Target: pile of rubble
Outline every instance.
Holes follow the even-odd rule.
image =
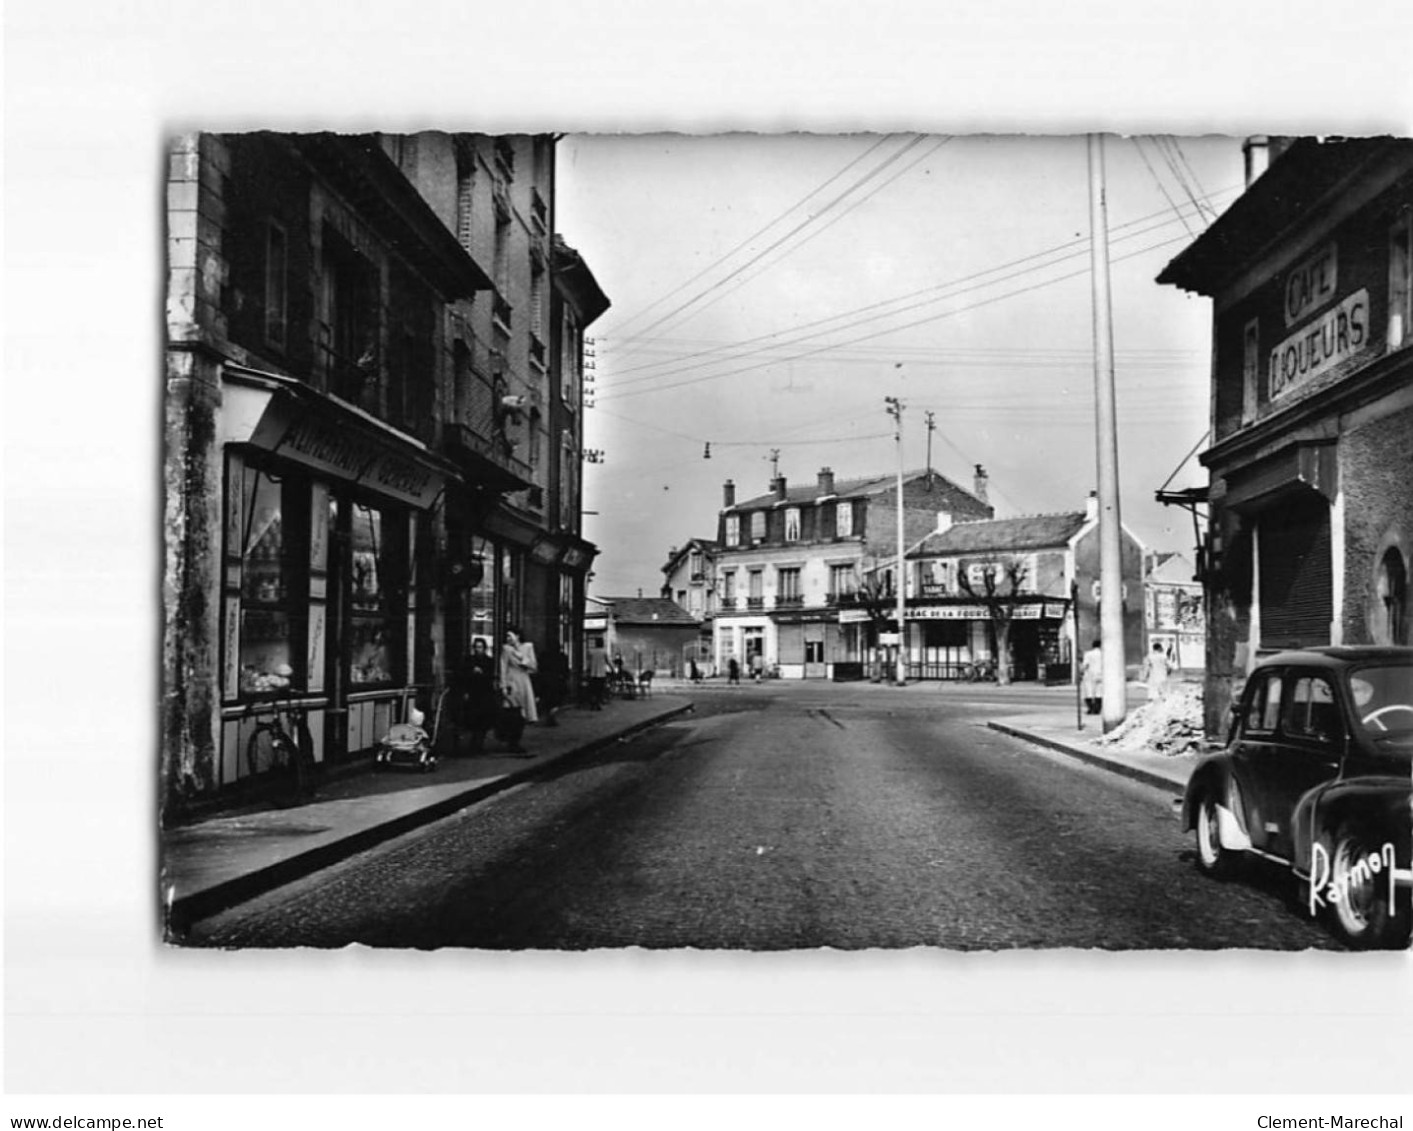
[[[1131,711],[1123,723],[1097,740],[1100,744],[1126,750],[1150,749],[1166,755],[1204,752],[1206,748],[1203,732],[1203,711],[1201,686],[1194,683],[1173,683],[1162,698],[1144,703]]]

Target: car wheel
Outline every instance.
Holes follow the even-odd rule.
[[[1231,871],[1235,861],[1235,853],[1223,847],[1219,838],[1218,811],[1220,800],[1215,791],[1209,790],[1203,794],[1198,806],[1195,823],[1195,835],[1198,867],[1202,872],[1215,877],[1227,876]]]
[[[1330,855],[1330,888],[1334,894],[1327,904],[1330,925],[1343,942],[1357,949],[1400,947],[1407,943],[1409,922],[1408,907],[1391,905],[1391,899],[1398,900],[1407,893],[1390,892],[1388,876],[1360,863],[1377,856],[1385,840],[1366,836],[1351,826],[1343,826],[1335,835]]]

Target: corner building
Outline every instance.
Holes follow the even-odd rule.
[[[1408,577],[1413,540],[1413,141],[1385,138],[1326,140],[1303,138],[1249,141],[1247,190],[1202,236],[1169,264],[1157,280],[1211,297],[1214,304],[1211,399],[1212,445],[1201,457],[1209,472],[1209,529],[1200,564],[1207,610],[1206,726],[1209,736],[1224,734],[1230,704],[1259,657],[1284,648],[1356,643],[1409,643]]]
[[[164,477],[163,804],[168,811],[241,792],[266,770],[246,763],[247,736],[278,701],[304,709],[320,763],[357,758],[414,702],[432,709],[453,664],[475,634],[495,639],[507,623],[520,623],[539,648],[577,649],[585,575],[595,550],[578,535],[582,331],[608,304],[583,262],[552,234],[553,140],[546,137],[230,134],[195,133],[172,140],[167,173],[168,275]]]

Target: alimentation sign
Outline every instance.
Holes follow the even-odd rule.
[[[1369,342],[1369,297],[1367,289],[1360,289],[1327,310],[1315,320],[1282,341],[1271,350],[1269,368],[1269,398],[1274,401],[1352,358],[1366,348]]]

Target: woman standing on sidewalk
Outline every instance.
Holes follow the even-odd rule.
[[[525,723],[533,723],[539,720],[531,676],[537,667],[533,646],[527,642],[522,642],[516,629],[507,629],[505,642],[502,646],[499,665],[499,679],[502,695],[508,705],[518,709]],[[517,740],[512,746],[520,747]]]
[[[1087,715],[1099,715],[1102,695],[1102,654],[1100,641],[1094,640],[1082,659],[1081,674],[1081,694],[1085,702]]]

